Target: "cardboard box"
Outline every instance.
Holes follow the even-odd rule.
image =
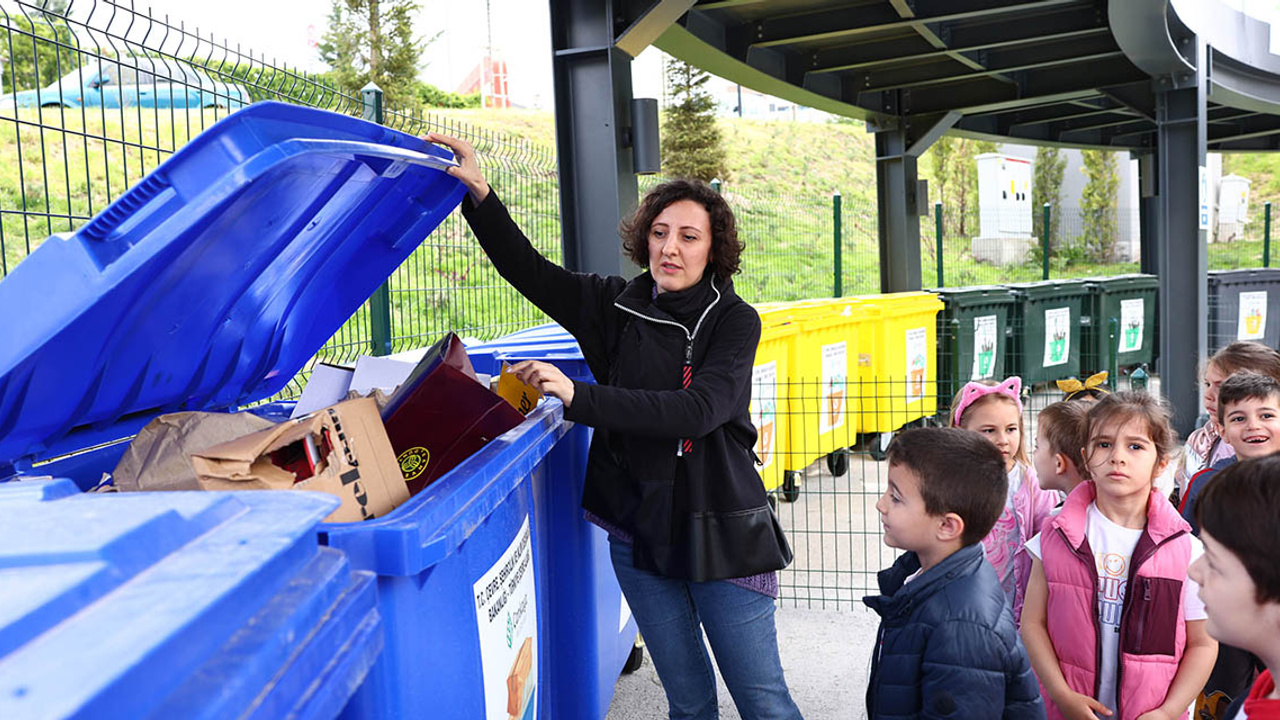
[[[415,494],[497,437],[522,422],[525,417],[500,396],[478,382],[462,342],[450,332],[429,350],[385,406],[382,415],[387,434],[410,492]]]
[[[322,410],[193,454],[191,459],[201,490],[293,489],[326,492],[341,499],[342,505],[326,518],[326,522],[357,522],[385,515],[410,496],[401,474],[374,401],[368,397],[342,402]]]

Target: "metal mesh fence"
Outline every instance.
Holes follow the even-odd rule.
[[[955,389],[970,378],[949,376],[956,344],[941,336],[923,374],[886,372],[834,380],[831,376],[790,374],[789,379],[761,380],[753,390],[753,398],[776,398],[776,413],[756,416],[761,432],[756,451],[767,464],[761,471],[794,552],[794,562],[780,574],[780,599],[784,605],[843,610],[861,607],[861,597],[877,593],[876,572],[890,565],[901,551],[885,545],[876,504],[886,490],[888,466],[884,459],[887,447],[898,432],[914,427],[947,425]],[[1040,411],[1065,397],[1052,381],[1040,381],[1024,387],[1022,444],[1030,458]],[[1127,367],[1111,383],[1113,389],[1146,389],[1159,392],[1159,377],[1149,378],[1145,384],[1135,383]],[[1006,347],[1006,374],[1021,372],[1018,351]],[[1060,377],[1091,374],[1092,367],[1071,365]],[[821,352],[820,346],[802,341],[799,353]],[[1020,323],[1013,323],[1010,335],[1023,333]],[[873,357],[870,364],[883,367],[886,358]]]
[[[178,21],[156,18],[126,2],[102,0],[57,13],[43,10],[40,2],[19,1],[0,6],[0,47],[5,95],[0,101],[0,278],[54,233],[74,231],[203,130],[251,101],[275,100],[352,115],[364,113],[364,102],[301,72],[268,63],[261,55],[201,34]],[[494,273],[458,212],[452,214],[389,280],[393,349],[398,350],[427,345],[448,329],[487,340],[546,319]],[[487,174],[534,245],[554,261],[560,258],[557,168],[553,151],[510,136],[419,112],[391,110],[382,118],[385,125],[413,134],[435,131],[464,137],[476,146]],[[371,350],[370,306],[366,302],[317,354],[316,361],[349,362]],[[281,395],[289,398],[299,391],[309,373],[310,363]]]

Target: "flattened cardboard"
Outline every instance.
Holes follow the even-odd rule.
[[[191,457],[200,488],[208,490],[290,489],[326,492],[339,498],[343,504],[326,518],[326,522],[357,522],[385,515],[409,497],[373,399],[361,398],[340,403],[317,412],[207,449]],[[293,473],[276,466],[271,457],[272,452],[304,440],[309,435],[323,448],[327,435],[330,451],[321,458],[312,477],[298,482]]]
[[[199,485],[190,458],[191,454],[252,433],[273,427],[275,423],[248,413],[179,412],[162,415],[152,420],[136,436],[112,473],[115,488],[123,491],[199,490]]]

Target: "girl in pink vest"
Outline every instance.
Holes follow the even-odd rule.
[[[1183,717],[1207,679],[1217,653],[1216,643],[1206,634],[1204,607],[1187,575],[1189,565],[1204,550],[1169,500],[1153,489],[1153,482],[1168,462],[1175,440],[1166,407],[1154,396],[1139,392],[1120,392],[1100,400],[1088,413],[1088,441],[1083,453],[1091,480],[1076,486],[1060,510],[1027,545],[1033,560],[1021,634],[1038,677],[1049,718],[1141,720],[1170,720]]]
[[[981,381],[967,383],[952,401],[951,426],[977,432],[990,440],[1002,452],[1008,477],[1008,488],[1005,507],[992,530],[982,541],[986,559],[994,567],[1017,623],[1020,618],[1032,562],[1024,544],[1035,534],[1061,498],[1060,493],[1041,489],[1027,453],[1021,399],[1021,377],[1012,376],[1000,383]]]

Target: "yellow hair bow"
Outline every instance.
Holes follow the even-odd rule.
[[[1109,390],[1105,387],[1108,377],[1108,371],[1102,371],[1087,378],[1083,383],[1075,377],[1055,381],[1058,389],[1066,393],[1066,400],[1070,400],[1076,395],[1083,392],[1090,391],[1109,395]]]

